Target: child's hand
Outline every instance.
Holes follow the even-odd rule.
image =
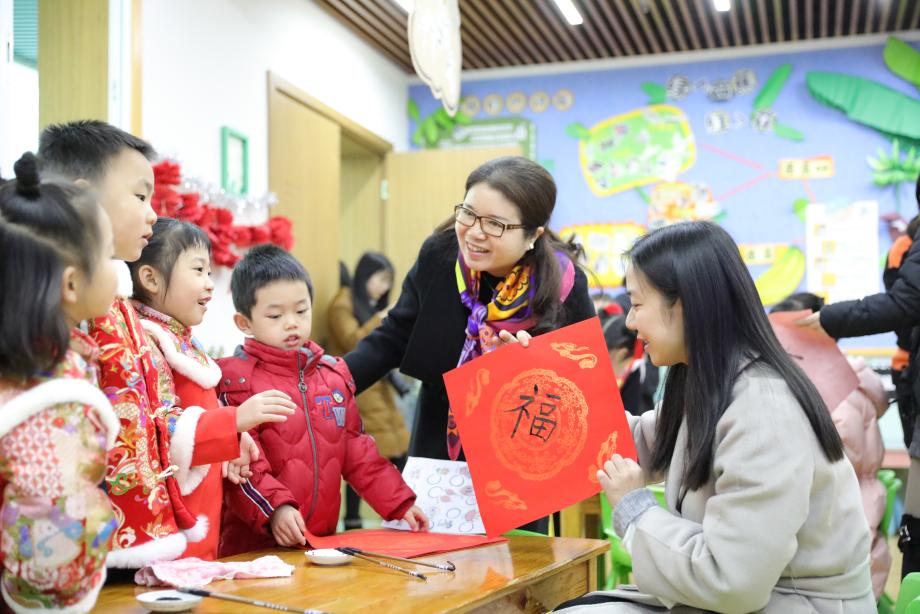
[[[406,513],[403,518],[409,525],[411,530],[414,532],[421,531],[428,531],[430,524],[429,519],[419,507],[414,504]]]
[[[223,477],[228,479],[234,484],[239,484],[245,482],[253,475],[250,469],[250,464],[259,459],[259,450],[252,438],[247,432],[242,432],[240,439],[240,457],[231,461],[224,462],[223,467]]]
[[[525,330],[518,331],[515,335],[505,330],[501,330],[499,333],[499,338],[504,346],[505,345],[515,343],[520,343],[522,347],[528,347],[532,336]]]
[[[305,525],[302,517],[299,511],[291,505],[281,505],[273,514],[270,521],[270,526],[274,539],[279,545],[287,547],[306,546],[305,534]]]
[[[288,416],[293,415],[297,406],[292,402],[289,396],[283,392],[276,390],[268,390],[251,397],[237,408],[237,432],[244,432],[265,422],[284,422]]]

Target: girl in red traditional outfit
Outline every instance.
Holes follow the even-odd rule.
[[[76,326],[83,319],[104,315],[115,298],[117,275],[111,259],[113,253],[112,230],[105,214],[90,195],[73,185],[39,182],[35,157],[27,153],[15,166],[17,180],[0,187],[0,357],[0,573],[0,610],[20,613],[42,610],[77,613],[90,611],[106,576],[105,562],[117,524],[112,506],[100,485],[105,474],[106,450],[114,445],[120,424],[106,396],[95,386],[95,344]]]
[[[198,226],[162,216],[153,227],[153,234],[138,260],[129,264],[134,290],[134,301],[142,326],[169,366],[168,370],[162,368],[161,396],[170,396],[174,409],[171,414],[180,418],[169,423],[171,460],[178,468],[176,476],[185,505],[193,515],[207,517],[207,534],[201,541],[188,543],[183,555],[213,560],[217,555],[222,495],[222,476],[236,483],[247,476],[249,455],[259,453],[246,431],[264,422],[281,422],[294,411],[294,405],[286,393],[270,390],[251,398],[238,407],[219,407],[216,390],[222,372],[192,335],[191,327],[201,323],[214,287],[211,277],[209,238]]]

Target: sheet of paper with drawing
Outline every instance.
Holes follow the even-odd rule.
[[[403,471],[403,478],[417,496],[416,504],[429,516],[432,532],[460,534],[484,534],[485,530],[480,516],[470,473],[467,463],[459,461],[439,460],[410,456]],[[409,530],[408,524],[403,520],[382,522],[383,527]]]
[[[614,452],[635,459],[635,449],[598,319],[593,318],[532,339],[528,349],[512,344],[478,358],[443,375],[456,420],[487,535],[497,535],[592,496],[601,490],[595,473]]]

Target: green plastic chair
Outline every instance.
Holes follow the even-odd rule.
[[[506,537],[511,536],[525,536],[548,537],[547,535],[538,532],[521,529],[513,529],[502,535]]]
[[[622,545],[619,537],[614,531],[612,525],[612,509],[606,497],[600,494],[601,510],[600,516],[602,536],[611,542],[610,556],[611,564],[609,573],[605,574],[604,589],[611,590],[620,584],[629,584],[632,570],[632,562],[629,554]],[[648,487],[652,492],[661,507],[667,509],[663,485],[656,484]]]
[[[920,614],[920,572],[909,574],[902,580],[897,601],[894,608],[894,614]]]
[[[902,482],[896,475],[895,471],[888,469],[883,469],[878,472],[877,477],[884,487],[886,492],[886,507],[878,529],[881,534],[888,536],[892,535],[891,525],[897,494],[902,486]],[[896,605],[894,600],[887,594],[883,594],[880,598],[877,605],[877,610],[878,614],[895,614],[896,610]],[[906,608],[906,604],[902,607]]]

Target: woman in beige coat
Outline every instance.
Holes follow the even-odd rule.
[[[359,260],[350,286],[343,280],[342,286],[330,305],[327,315],[329,328],[328,350],[331,354],[340,356],[354,349],[358,342],[380,324],[388,309],[390,290],[393,284],[394,274],[392,263],[382,254],[368,251]],[[390,378],[382,379],[359,395],[356,399],[365,431],[373,437],[381,455],[389,459],[401,469],[405,464],[409,441],[409,433],[403,417],[396,404],[394,395],[395,385],[401,383],[394,372]],[[345,528],[360,528],[359,512],[360,498],[349,486],[346,492]]]
[[[781,348],[770,327],[751,278],[733,241],[722,228],[707,222],[689,222],[659,229],[640,239],[632,249],[625,283],[633,304],[626,324],[638,332],[654,364],[670,366],[660,408],[630,419],[640,463],[615,455],[597,475],[614,511],[614,527],[632,557],[636,588],[594,593],[565,605],[565,612],[699,612],[789,614],[867,614],[875,611],[869,568],[870,539],[856,478],[827,409],[812,384]],[[645,483],[665,477],[668,510],[659,507]]]

